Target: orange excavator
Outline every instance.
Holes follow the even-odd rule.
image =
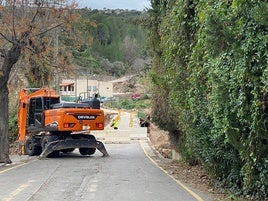
[[[102,142],[96,140],[95,136],[90,134],[90,130],[104,130],[104,111],[98,108],[94,108],[86,103],[60,103],[60,96],[55,93],[52,89],[46,88],[29,88],[27,89],[21,89],[19,95],[18,125],[19,131],[19,146],[20,154],[39,155],[39,158],[50,157],[57,157],[61,152],[65,153],[73,151],[77,147],[81,155],[93,155],[97,149],[105,156],[109,156]]]

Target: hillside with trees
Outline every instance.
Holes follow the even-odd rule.
[[[74,28],[80,33],[79,36],[83,39],[83,44],[77,48],[71,43],[70,45],[76,65],[80,66],[82,70],[87,70],[95,74],[108,74],[116,77],[124,75],[128,73],[133,73],[140,72],[146,65],[148,58],[146,50],[146,37],[144,29],[141,25],[138,24],[139,18],[143,18],[144,13],[138,11],[116,10],[93,10],[84,9],[80,10],[81,18],[78,23],[74,24]],[[66,41],[66,37],[62,39]]]
[[[255,200],[267,200],[268,194],[268,102],[268,54],[267,49],[268,35],[268,17],[267,13],[268,7],[267,1],[261,0],[251,1],[243,0],[239,1],[213,0],[190,1],[186,0],[180,1],[157,1],[151,0],[152,7],[149,11],[149,20],[148,24],[152,65],[151,78],[153,83],[152,114],[153,120],[167,130],[177,134],[177,143],[184,160],[191,164],[201,164],[214,178],[218,180],[234,195],[242,195]]]

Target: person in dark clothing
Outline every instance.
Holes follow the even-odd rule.
[[[96,94],[95,93],[94,98],[92,101],[92,108],[95,109],[100,109],[100,100],[98,98],[98,94]]]

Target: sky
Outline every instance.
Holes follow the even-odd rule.
[[[81,8],[85,7],[93,9],[104,9],[102,8],[111,9],[115,9],[119,8],[120,9],[137,10],[141,11],[145,9],[150,7],[150,0],[77,0],[78,3]]]

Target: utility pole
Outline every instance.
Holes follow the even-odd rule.
[[[89,72],[87,68],[86,72],[87,84],[86,89],[87,95],[87,99],[89,99],[90,98],[89,89],[88,83],[89,79],[89,75],[88,77]]]
[[[55,64],[56,68],[55,71],[55,90],[58,95],[59,93],[59,77],[58,62],[58,53],[59,49],[58,51],[59,47],[58,49],[59,44],[58,37],[58,28],[56,28],[55,31],[55,45],[56,53]]]

